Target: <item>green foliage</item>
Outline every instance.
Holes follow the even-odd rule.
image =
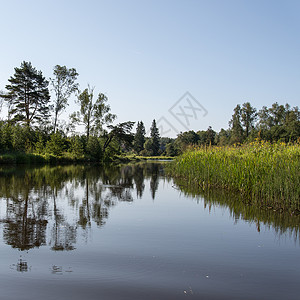
[[[244,131],[241,122],[241,116],[242,112],[241,107],[240,105],[237,105],[234,110],[234,115],[233,113],[232,118],[229,122],[231,133],[230,143],[233,144],[241,144],[243,141],[244,135]]]
[[[88,140],[90,133],[94,134],[103,132],[103,126],[112,123],[116,117],[116,115],[110,113],[110,106],[106,103],[109,99],[103,94],[99,92],[98,97],[95,102],[93,100],[94,92],[93,88],[88,87],[82,92],[78,96],[77,102],[80,106],[80,110],[74,113],[70,117],[74,124],[81,124],[85,126],[86,136]]]
[[[166,145],[166,149],[165,151],[167,156],[173,157],[177,155],[177,152],[175,148],[174,143],[169,143]]]
[[[58,133],[53,133],[52,135],[51,133],[50,139],[46,144],[46,154],[48,154],[56,156],[61,156],[63,152],[65,149],[65,139]]]
[[[12,146],[14,150],[14,151],[21,152],[26,152],[28,144],[28,138],[29,140],[28,133],[28,128],[19,125],[15,125],[17,126],[12,127],[12,132],[11,136],[12,142]]]
[[[105,149],[105,151],[103,151],[103,156],[102,161],[105,162],[111,162],[115,160],[115,159],[121,155],[120,143],[115,139],[112,139],[112,140],[109,144]]]
[[[1,137],[1,152],[8,152],[13,150],[12,139],[12,126],[8,122],[4,122],[2,123],[1,124],[1,133],[0,131]]]
[[[161,137],[160,140],[160,151],[159,149],[160,154],[165,154],[166,150],[168,144],[172,143],[172,144],[174,143],[174,139],[166,137]]]
[[[256,109],[252,107],[250,103],[248,102],[247,102],[242,105],[241,114],[241,121],[244,127],[246,138],[248,137],[251,131],[254,127],[254,123],[257,117]]]
[[[48,87],[48,81],[42,76],[42,72],[35,69],[30,62],[23,61],[20,68],[15,68],[15,74],[8,80],[10,84],[6,86],[8,93],[2,96],[9,104],[9,115],[13,117],[11,121],[22,122],[28,126],[35,123],[43,123],[49,119],[49,103],[50,97]]]
[[[196,143],[196,138],[194,138],[195,140],[195,142],[187,144],[190,145],[194,145],[198,143],[200,145],[215,145],[216,139],[216,133],[212,128],[210,125],[206,131],[199,131],[197,132],[197,136],[198,138]]]
[[[78,74],[75,68],[69,69],[65,66],[56,65],[53,70],[54,79],[50,79],[53,89],[55,93],[54,108],[54,123],[53,128],[54,134],[56,131],[58,119],[59,114],[65,109],[68,104],[67,102],[72,93],[76,92],[78,89],[78,83],[75,82],[77,78]]]
[[[139,154],[144,148],[145,138],[145,134],[146,134],[144,125],[142,121],[140,122],[138,122],[137,125],[136,133],[134,139],[134,150]]]
[[[300,144],[290,145],[283,143],[272,144],[264,142],[258,143],[257,142],[239,147],[203,147],[188,151],[174,161],[170,167],[169,172],[175,176],[183,177],[189,182],[197,182],[199,186],[206,188],[214,186],[242,193],[247,201],[256,201],[265,206],[271,206],[277,208],[285,208],[293,210],[299,210],[300,206]]]
[[[38,139],[38,140],[35,144],[35,152],[38,154],[44,154],[45,152],[45,147],[44,140],[42,134],[39,134]]]
[[[70,140],[70,148],[69,150],[73,157],[78,158],[82,158],[84,155],[84,144],[81,137],[79,136],[72,136]]]
[[[96,161],[100,161],[102,159],[103,155],[102,148],[100,144],[99,139],[95,136],[90,136],[87,142],[86,151],[86,152],[91,159]]]
[[[150,141],[146,141],[148,142],[147,146],[148,148],[147,150],[145,146],[145,149],[150,152],[149,153],[151,152],[151,155],[155,156],[159,154],[160,144],[160,137],[158,128],[157,128],[155,119],[154,119],[151,126],[150,131]],[[149,148],[150,146],[150,150]]]
[[[8,154],[0,155],[0,164],[41,164],[46,162],[46,161],[43,156],[39,155],[22,153],[17,153],[13,154]]]
[[[107,97],[100,92],[94,101],[94,89],[89,86],[78,95],[77,102],[80,106],[79,110],[70,116],[70,121],[68,125],[58,122],[58,117],[68,104],[68,98],[78,90],[77,78],[78,74],[75,68],[68,69],[64,66],[56,65],[53,70],[52,87],[55,94],[53,115],[54,123],[53,128],[49,121],[50,109],[49,100],[48,81],[42,76],[42,72],[35,69],[30,62],[23,61],[20,68],[15,68],[15,74],[9,79],[9,83],[6,87],[6,92],[0,91],[0,110],[3,100],[7,101],[8,107],[8,121],[0,121],[0,153],[32,153],[52,155],[57,158],[44,159],[48,161],[60,160],[62,156],[67,160],[86,158],[96,160],[111,159],[115,155],[132,151],[145,156],[157,156],[162,154],[173,155],[181,154],[191,147],[198,145],[208,146],[213,145],[223,146],[247,143],[257,140],[265,140],[273,143],[278,141],[289,142],[297,142],[300,138],[300,112],[298,107],[291,108],[288,104],[282,105],[276,102],[270,107],[263,106],[259,111],[248,102],[236,106],[229,124],[229,129],[223,129],[217,134],[210,125],[207,130],[191,131],[180,133],[175,140],[167,138],[161,138],[154,119],[150,129],[150,138],[145,138],[145,128],[142,121],[138,122],[135,136],[131,132],[134,122],[126,122],[111,126],[116,116],[110,112],[110,108]],[[82,124],[85,129],[86,136],[66,138],[75,126]],[[50,131],[58,134],[50,136]],[[38,128],[33,129],[33,125],[38,125]]]
[[[119,149],[123,149],[126,150],[131,148],[134,137],[131,131],[134,124],[134,122],[129,121],[127,122],[120,123],[114,126],[110,125],[107,127],[111,130],[110,131],[106,136],[105,134],[105,141],[103,147],[104,154],[107,148],[113,141],[117,144]]]
[[[145,143],[144,145],[144,149],[145,150],[141,151],[141,155],[148,156],[154,156],[153,151],[153,141],[150,137],[150,139],[148,138]]]
[[[220,132],[217,134],[215,139],[216,141],[216,145],[223,146],[228,145],[230,141],[230,130],[226,130],[222,128],[221,128]]]
[[[5,155],[0,155],[0,164],[15,164],[16,162],[16,157],[14,155],[8,154],[3,154]]]
[[[197,145],[200,138],[199,135],[200,137],[201,132],[196,133],[192,130],[189,131],[180,133],[177,137],[175,141],[175,145],[177,150],[179,153],[183,153],[187,148],[188,146],[193,145]],[[205,137],[203,140],[204,140],[207,138]]]

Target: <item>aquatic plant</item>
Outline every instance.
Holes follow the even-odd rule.
[[[168,173],[176,177],[184,178],[191,183],[197,183],[201,188],[205,189],[213,186],[235,191],[241,193],[244,197],[245,201],[253,202],[279,209],[289,208],[293,212],[300,212],[300,145],[280,143],[273,144],[262,141],[257,141],[252,143],[240,146],[222,147],[201,147],[189,149],[182,155],[174,160],[167,168]]]

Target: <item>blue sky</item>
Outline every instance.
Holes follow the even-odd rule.
[[[108,96],[112,111],[118,116],[117,122],[142,120],[148,129],[153,119],[160,120],[167,135],[176,136],[176,132],[188,130],[205,130],[209,126],[218,131],[222,128],[228,128],[228,122],[236,105],[249,101],[253,106],[259,109],[264,105],[269,106],[276,101],[283,104],[288,103],[292,106],[299,105],[300,85],[300,1],[277,1],[209,0],[205,1],[185,0],[142,0],[70,1],[0,0],[1,13],[0,20],[1,35],[0,60],[0,89],[4,90],[8,79],[14,72],[14,67],[19,67],[22,61],[29,61],[48,78],[52,75],[53,67],[57,64],[76,68],[79,74],[78,81],[82,90],[89,84],[95,87],[95,93],[103,92]],[[67,111],[61,116],[65,119],[78,108],[72,98]],[[188,91],[191,95],[190,103],[195,109],[191,108],[186,99],[181,97]],[[177,103],[178,110],[172,114],[169,110]],[[180,115],[183,109],[188,116]]]

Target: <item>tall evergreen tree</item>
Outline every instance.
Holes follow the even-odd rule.
[[[144,148],[145,138],[145,134],[146,134],[144,125],[142,121],[140,122],[138,122],[137,125],[136,133],[134,139],[134,150],[138,153],[140,153]]]
[[[54,134],[56,131],[58,119],[61,112],[65,109],[68,104],[68,99],[72,94],[78,90],[78,83],[75,82],[77,78],[78,74],[75,68],[71,68],[69,69],[65,66],[56,65],[53,70],[54,78],[50,78],[53,89],[55,94],[54,107],[54,121],[53,128]]]
[[[48,87],[48,82],[43,76],[41,71],[38,71],[28,62],[23,61],[20,68],[15,68],[15,73],[8,81],[11,83],[6,86],[8,93],[0,96],[9,102],[9,114],[12,118],[11,121],[22,122],[29,127],[33,124],[46,122],[49,118],[49,103],[50,97]]]
[[[157,128],[155,119],[154,119],[151,126],[150,131],[150,135],[151,145],[152,155],[156,156],[157,155],[158,155],[160,147],[160,136],[158,128]]]

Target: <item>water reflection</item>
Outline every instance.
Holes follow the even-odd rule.
[[[21,250],[25,250],[49,244],[53,251],[71,250],[75,249],[78,228],[88,231],[94,221],[99,227],[104,225],[109,215],[109,209],[121,201],[132,202],[135,197],[132,192],[136,191],[136,198],[142,198],[145,187],[144,179],[149,179],[152,198],[154,199],[158,184],[159,175],[164,171],[162,165],[157,163],[150,164],[140,164],[121,167],[114,166],[104,167],[76,166],[53,167],[47,166],[39,168],[13,168],[9,169],[1,168],[0,173],[1,221],[3,225],[3,239],[5,243]]]
[[[184,193],[186,195],[195,199],[203,198],[204,207],[210,210],[215,206],[229,209],[231,215],[236,223],[240,220],[244,220],[255,225],[258,232],[260,232],[262,223],[263,224],[270,228],[274,228],[277,234],[282,235],[287,233],[296,240],[299,240],[300,224],[300,215],[294,214],[281,210],[275,210],[271,207],[259,206],[257,203],[251,204],[244,199],[241,195],[218,189],[210,189],[204,190],[195,185],[189,184],[181,179],[174,179],[174,186]]]
[[[84,166],[63,166],[55,167],[45,166],[38,168],[0,168],[0,220],[3,225],[3,239],[6,244],[21,250],[27,250],[47,245],[54,251],[69,251],[75,249],[79,228],[87,234],[93,223],[100,227],[104,225],[109,216],[110,209],[120,202],[130,202],[143,197],[147,181],[148,183],[152,199],[155,199],[158,186],[163,174],[163,165],[155,162],[121,166],[98,167]],[[299,239],[300,216],[279,212],[249,205],[243,202],[238,196],[215,190],[203,191],[191,186],[187,186],[185,182],[174,180],[174,183],[183,193],[203,201],[205,207],[209,209],[214,206],[228,208],[236,222],[240,219],[246,220],[255,224],[258,232],[262,224],[266,224],[273,228],[280,234],[288,233]],[[26,265],[18,264],[20,270],[26,271]],[[164,177],[164,180],[173,180]]]

